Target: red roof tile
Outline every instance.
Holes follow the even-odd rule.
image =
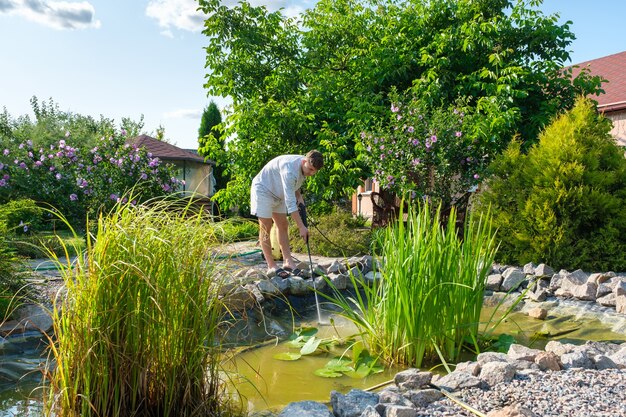
[[[205,162],[204,157],[187,150],[175,146],[146,135],[141,135],[128,140],[128,143],[135,144],[139,147],[145,147],[148,152],[152,153],[153,157],[157,157],[162,160],[169,161],[180,160],[190,161],[215,165],[214,161],[208,160]]]
[[[626,51],[596,59],[576,64],[580,68],[574,68],[573,73],[574,77],[580,72],[582,68],[588,67],[593,75],[598,75],[608,80],[603,86],[605,93],[599,96],[593,96],[592,98],[597,101],[599,110],[605,111],[612,111],[626,108]]]

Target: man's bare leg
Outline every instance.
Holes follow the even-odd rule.
[[[277,265],[273,257],[272,253],[270,237],[270,230],[272,226],[272,218],[259,218],[259,240],[262,252],[264,256],[267,263],[269,269],[276,269]]]
[[[278,230],[278,239],[281,250],[283,257],[283,266],[291,269],[295,269],[297,265],[291,255],[288,232],[288,222],[286,214],[278,213],[273,213],[273,217],[274,223]]]

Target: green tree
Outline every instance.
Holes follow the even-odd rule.
[[[477,203],[477,209],[484,211],[491,210],[500,240],[499,258],[502,262],[520,264],[531,262],[544,262],[556,268],[575,269],[580,268],[591,271],[622,270],[626,269],[626,215],[623,208],[626,203],[626,160],[623,152],[610,134],[611,122],[597,112],[594,105],[587,100],[580,100],[573,109],[556,119],[540,136],[540,141],[525,154],[521,153],[519,141],[512,142],[503,154],[495,160],[490,168],[493,172],[485,190]]]
[[[201,120],[200,126],[198,130],[199,154],[209,159],[215,160],[217,165],[213,168],[213,172],[216,182],[216,189],[221,189],[225,188],[228,181],[228,169],[224,162],[226,160],[225,155],[226,150],[225,143],[225,138],[221,130],[222,117],[218,107],[214,101],[211,101],[209,105],[204,109]]]
[[[523,141],[533,144],[539,131],[558,111],[571,107],[577,94],[600,91],[601,80],[583,72],[573,84],[572,73],[561,69],[570,57],[566,49],[574,38],[568,23],[557,25],[557,15],[545,16],[538,10],[541,0],[323,0],[294,19],[242,1],[230,9],[217,0],[199,0],[200,6],[208,16],[203,33],[209,38],[206,57],[207,77],[206,87],[210,95],[232,97],[233,106],[223,125],[229,141],[228,151],[219,162],[228,164],[232,179],[217,195],[220,204],[246,206],[250,180],[265,162],[280,153],[303,153],[313,148],[321,149],[328,161],[324,170],[307,182],[308,189],[331,201],[338,201],[364,177],[372,174],[362,160],[366,149],[361,143],[360,132],[371,130],[388,117],[390,105],[389,93],[394,88],[400,93],[410,93],[432,108],[448,108],[459,100],[466,101],[481,122],[472,130],[484,141],[495,142],[494,149],[501,151],[514,134],[519,133]]]

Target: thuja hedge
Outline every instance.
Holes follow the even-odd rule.
[[[519,142],[513,142],[503,154],[490,167],[492,177],[479,197],[478,210],[485,210],[490,204],[500,240],[499,261],[524,265],[528,262],[545,262],[556,268],[594,270],[626,271],[626,161],[623,150],[615,142],[609,132],[611,127],[610,121],[597,112],[591,101],[580,99],[573,109],[561,115],[541,133],[539,142],[524,155]]]

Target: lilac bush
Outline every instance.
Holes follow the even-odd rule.
[[[402,100],[397,94],[392,94],[392,103],[390,107],[390,119],[387,125],[374,132],[361,132],[362,144],[365,150],[366,160],[381,188],[402,195],[407,195],[411,198],[426,198],[441,202],[445,206],[480,182],[490,156],[489,141],[481,139],[473,133],[473,117],[470,110],[461,103],[453,108],[431,108],[417,99]]]
[[[77,226],[82,226],[87,215],[93,218],[100,210],[110,208],[132,188],[138,202],[177,191],[183,183],[176,178],[174,166],[163,163],[144,149],[127,144],[125,131],[99,139],[97,146],[89,150],[81,150],[72,144],[72,138],[69,132],[57,144],[46,147],[34,146],[32,141],[27,141],[16,146],[7,146],[0,152],[0,203],[23,198],[30,198],[39,202],[48,204],[61,212]]]

